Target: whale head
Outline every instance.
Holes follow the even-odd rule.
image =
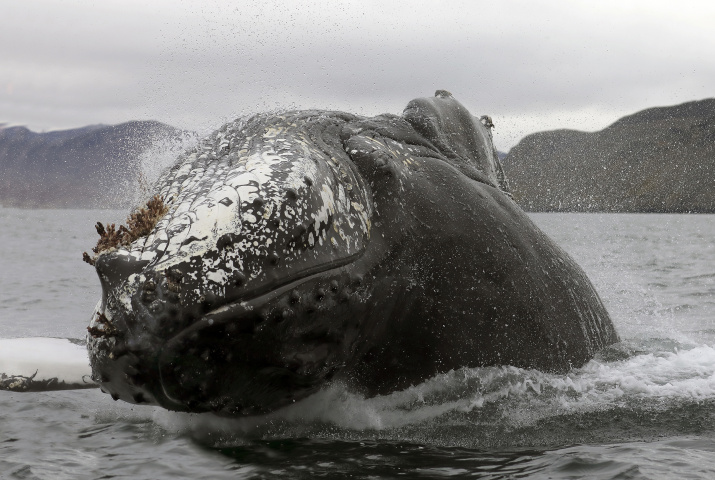
[[[372,207],[368,189],[340,146],[316,142],[306,125],[325,123],[324,130],[337,121],[333,117],[318,118],[318,112],[304,112],[291,115],[259,116],[228,124],[180,160],[157,181],[165,212],[145,237],[100,252],[93,261],[104,291],[89,328],[88,344],[95,379],[114,397],[133,402],[158,404],[174,410],[221,411],[236,414],[270,410],[308,395],[333,375],[351,354],[356,336],[354,325],[342,325],[339,311],[349,307],[354,279],[343,267],[362,255],[370,238]]]

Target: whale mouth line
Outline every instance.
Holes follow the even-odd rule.
[[[272,282],[258,289],[251,291],[249,296],[242,296],[238,299],[227,302],[205,313],[196,321],[184,329],[178,332],[174,337],[179,336],[194,328],[201,328],[197,324],[219,321],[227,322],[230,318],[243,313],[249,313],[276,296],[280,296],[304,283],[311,281],[330,271],[337,270],[355,261],[364,255],[365,249],[351,255],[317,265],[313,267],[307,268],[281,278],[280,281]]]

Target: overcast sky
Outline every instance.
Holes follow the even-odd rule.
[[[152,119],[205,133],[240,115],[283,108],[317,108],[338,109],[361,114],[400,113],[410,98],[433,95],[436,89],[447,89],[476,115],[489,114],[494,118],[496,147],[506,151],[528,132],[560,128],[599,130],[622,116],[652,106],[670,105],[715,96],[715,1],[609,1],[387,1],[195,1],[157,0],[45,1],[4,1],[0,5],[0,124],[25,125],[36,131],[71,128],[98,123],[113,124],[135,119]]]

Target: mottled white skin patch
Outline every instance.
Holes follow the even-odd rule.
[[[255,259],[277,255],[283,264],[320,263],[338,256],[348,256],[360,251],[369,237],[372,208],[368,195],[350,168],[345,166],[347,155],[342,159],[318,148],[306,129],[316,124],[315,117],[302,111],[280,116],[257,116],[227,124],[185,155],[159,178],[155,188],[170,209],[150,234],[135,241],[129,248],[116,250],[116,256],[127,256],[136,261],[146,261],[145,271],[163,271],[196,258],[203,259],[188,275],[199,283],[192,296],[199,299],[207,290],[221,296],[225,293],[225,284],[237,271],[246,276],[247,283],[265,277],[265,263],[256,263]],[[145,279],[137,277],[129,279],[113,293],[122,309],[131,313],[131,297]],[[310,230],[303,246],[287,242],[301,224]],[[219,252],[217,244],[225,234],[235,234],[231,248]],[[327,243],[332,253],[314,248]]]

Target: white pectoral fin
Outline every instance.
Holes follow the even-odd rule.
[[[28,338],[0,339],[0,389],[22,391],[28,388],[23,388],[23,384],[32,385],[32,390],[49,390],[79,388],[84,388],[95,385],[90,379],[91,371],[85,346],[75,344],[66,339],[38,337]]]

